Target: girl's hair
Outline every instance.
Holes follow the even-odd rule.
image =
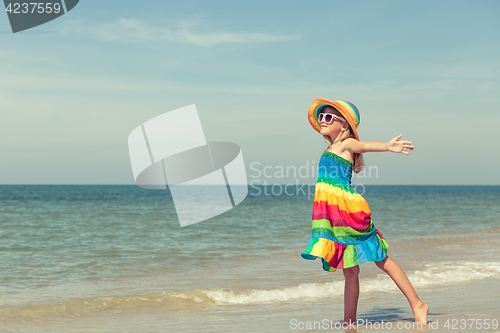
[[[354,153],[354,157],[353,170],[355,173],[359,173],[364,167],[363,154],[359,153]],[[349,130],[344,132],[339,141],[343,141],[348,138],[355,138],[355,136],[349,124],[346,122],[348,126]],[[329,135],[324,135],[325,140],[328,145],[329,146],[333,143]],[[333,113],[340,117],[344,118],[341,113],[337,110],[333,108]]]

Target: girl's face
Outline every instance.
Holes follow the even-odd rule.
[[[329,124],[328,124],[324,121],[320,122],[320,133],[323,135],[331,136],[329,137],[333,140],[341,133],[343,128],[344,128],[349,125],[347,123],[343,123],[337,119],[333,118],[335,119]],[[342,115],[336,110],[332,107],[328,106],[323,109],[322,113],[331,113],[338,116],[342,117]]]

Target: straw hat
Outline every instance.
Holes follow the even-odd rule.
[[[351,103],[344,101],[339,100],[334,102],[321,98],[316,98],[313,102],[309,108],[308,113],[308,119],[313,128],[317,131],[320,132],[321,127],[318,121],[318,116],[323,110],[326,106],[330,106],[339,111],[349,124],[357,140],[359,140],[357,129],[360,121],[360,117],[358,109]]]

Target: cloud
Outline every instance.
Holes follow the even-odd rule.
[[[67,20],[62,23],[64,32],[74,34],[86,35],[108,41],[132,42],[155,41],[162,42],[160,41],[194,44],[199,46],[206,47],[226,43],[253,43],[296,40],[302,37],[300,34],[278,34],[258,32],[234,32],[226,31],[204,32],[196,31],[194,28],[200,24],[193,22],[178,21],[173,28],[169,28],[151,25],[141,20],[135,19],[120,19],[116,21],[95,25],[87,24],[84,25],[81,21]]]

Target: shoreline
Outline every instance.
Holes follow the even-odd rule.
[[[69,312],[64,316],[44,317],[34,311],[30,315],[23,318],[10,318],[2,311],[0,323],[7,332],[90,332],[134,332],[141,331],[158,332],[171,331],[191,333],[200,331],[199,323],[203,323],[203,332],[235,332],[243,327],[252,332],[270,331],[275,332],[293,332],[331,331],[331,329],[292,329],[292,319],[303,324],[322,322],[326,319],[334,323],[342,321],[343,299],[341,295],[322,299],[289,301],[274,303],[218,305],[188,309],[169,309],[165,308],[160,311],[154,311],[145,306],[142,311],[134,313],[90,313],[83,315]],[[500,319],[497,304],[498,291],[492,294],[492,290],[498,290],[499,276],[457,284],[448,284],[416,289],[419,295],[430,307],[428,318],[431,325],[438,325],[441,330],[446,321],[466,319]],[[399,291],[387,292],[375,291],[360,293],[357,321],[376,323],[387,323],[408,325],[413,322],[411,309],[403,295]],[[358,331],[372,330],[363,325],[359,325]],[[377,332],[389,332],[395,330],[385,330],[378,328]],[[344,332],[356,332],[351,330],[334,330]]]

